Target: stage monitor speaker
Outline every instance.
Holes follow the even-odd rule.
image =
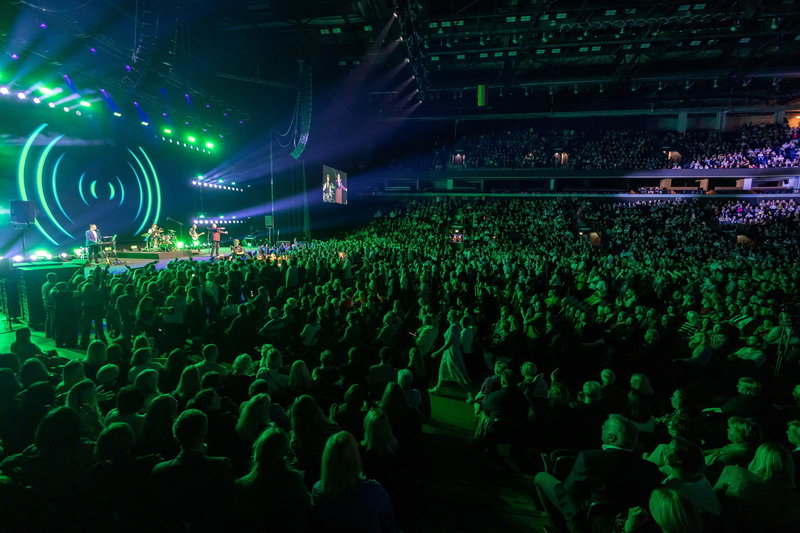
[[[269,228],[272,227],[273,227],[273,216],[271,215],[265,215],[265,227]]]
[[[29,224],[34,222],[35,217],[33,201],[24,201],[12,200],[10,203],[10,222],[14,224]]]
[[[22,319],[30,327],[34,329],[44,329],[45,319],[45,313],[41,290],[46,280],[46,275],[50,272],[55,272],[58,281],[69,281],[77,270],[83,270],[82,266],[71,263],[42,266],[29,266],[17,268],[18,276],[19,303]]]

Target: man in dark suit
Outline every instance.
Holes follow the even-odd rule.
[[[89,261],[92,261],[96,264],[100,262],[101,258],[101,249],[99,243],[101,240],[101,235],[95,224],[91,224],[85,234],[85,245],[87,248],[87,257]]]
[[[223,520],[229,507],[228,500],[235,478],[232,465],[227,457],[211,457],[206,455],[205,437],[208,432],[208,418],[203,412],[195,409],[189,409],[180,414],[173,426],[173,433],[182,450],[175,459],[157,464],[154,468],[151,475],[157,501],[160,506],[162,524],[166,525],[165,530],[176,531],[218,531],[225,530]]]
[[[650,493],[661,481],[663,477],[656,466],[633,453],[637,439],[637,429],[631,421],[620,415],[610,415],[602,427],[602,450],[585,450],[579,453],[571,472],[563,483],[551,475],[543,472],[537,475],[535,481],[542,505],[550,511],[553,518],[558,519],[559,512],[565,518],[570,530],[576,530],[586,510],[592,502],[610,503],[622,510],[636,506],[646,506]]]

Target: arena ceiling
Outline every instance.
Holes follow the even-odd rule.
[[[422,0],[172,0],[24,0],[6,3],[0,10],[5,25],[0,29],[7,41],[16,37],[12,22],[26,12],[41,15],[66,28],[76,41],[102,42],[103,50],[134,67],[131,72],[106,77],[137,93],[158,94],[166,85],[247,115],[257,114],[272,102],[288,102],[298,87],[300,67],[312,69],[314,93],[334,105],[343,85],[350,91],[349,99],[365,111],[402,115],[413,103],[415,115],[485,112],[506,113],[609,109],[789,105],[800,97],[800,4],[794,0],[619,1],[601,0],[482,0],[444,1]],[[477,86],[486,85],[489,103],[483,110],[476,107]],[[49,59],[55,64],[84,66],[78,59],[58,57],[54,51]]]

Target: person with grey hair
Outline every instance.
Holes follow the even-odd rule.
[[[419,412],[422,398],[419,390],[413,387],[413,383],[414,377],[412,372],[408,369],[400,369],[398,372],[397,382],[400,386],[408,402],[410,407]]]
[[[613,414],[603,423],[601,432],[602,450],[585,450],[580,452],[569,475],[563,482],[545,471],[536,475],[535,482],[542,507],[556,520],[563,516],[572,531],[578,526],[590,503],[595,501],[612,502],[624,509],[629,507],[646,505],[648,495],[661,481],[663,476],[655,465],[644,460],[632,451],[636,446],[638,434],[635,426],[631,421],[620,415]]]

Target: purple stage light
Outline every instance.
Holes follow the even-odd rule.
[[[47,29],[47,27],[46,23],[40,23],[39,27],[42,29]]]
[[[19,55],[15,53],[12,53],[11,55],[11,59],[14,60],[15,60],[19,59]]]
[[[139,105],[138,101],[134,101],[133,104],[134,106],[139,107]]]
[[[189,125],[191,123],[189,121],[185,121],[185,125]]]
[[[165,113],[162,113],[162,117],[166,117],[168,116],[167,113],[163,112]]]
[[[127,72],[131,72],[132,68],[130,65],[126,65],[125,68],[125,69]]]
[[[206,104],[205,107],[205,108],[209,109],[207,108],[211,108],[211,105],[210,104]]]
[[[90,47],[90,52],[92,53],[96,53],[97,51],[93,46],[91,49]]]

